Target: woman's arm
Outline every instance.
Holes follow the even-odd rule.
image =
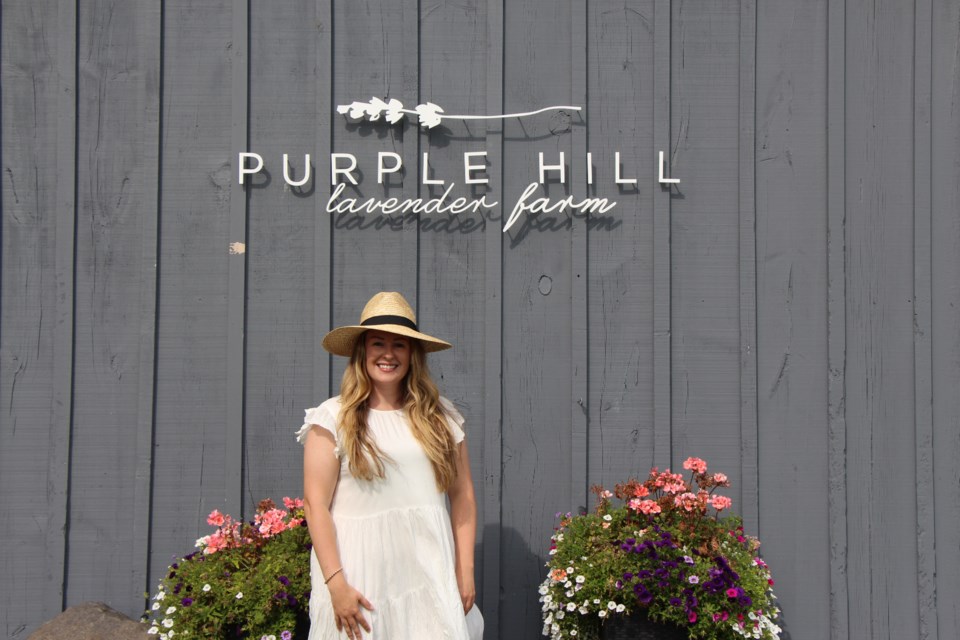
[[[470,467],[466,440],[459,444],[457,476],[455,481],[448,491],[451,507],[451,518],[455,545],[456,577],[465,614],[475,603],[476,592],[474,578],[474,550],[477,523],[476,502]]]
[[[362,612],[361,605],[369,610],[373,609],[371,603],[358,591],[349,585],[341,564],[336,539],[335,525],[329,510],[339,477],[340,464],[334,452],[336,445],[332,434],[323,428],[313,428],[304,444],[304,507],[312,544],[330,593],[338,630],[345,630],[350,638],[361,638],[360,627],[370,632],[370,626]]]

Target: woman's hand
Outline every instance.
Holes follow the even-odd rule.
[[[357,590],[347,583],[341,572],[333,577],[332,581],[327,585],[330,593],[338,631],[345,631],[350,640],[361,640],[361,628],[369,633],[371,628],[362,611],[362,607],[372,612],[374,606]]]
[[[458,567],[456,574],[459,592],[463,606],[464,614],[468,613],[475,603],[476,595],[475,585],[473,571],[461,571]]]

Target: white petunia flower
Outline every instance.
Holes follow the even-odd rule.
[[[609,601],[611,602],[608,602],[607,607],[609,610],[615,610],[618,604],[613,601]]]
[[[618,604],[616,608],[616,612],[618,613],[622,613],[625,609],[625,605],[621,604]]]
[[[146,632],[151,635],[155,635],[159,633],[159,629],[157,626],[153,626]]]
[[[158,602],[154,602],[151,608],[151,609],[155,611],[160,609],[160,603]]]
[[[169,629],[170,628],[174,625],[174,621],[173,620],[169,618],[165,618],[162,622],[162,624],[165,628]]]
[[[209,592],[211,589],[212,588],[210,584],[205,584],[202,588],[203,591],[205,592]]]
[[[612,521],[612,516],[608,514],[607,514],[603,516],[603,520],[608,521],[606,522]]]
[[[238,592],[235,597],[237,598],[235,599],[241,599],[243,598],[243,594],[242,592]]]
[[[165,614],[169,616],[170,615],[176,612],[176,608],[175,606],[171,606],[166,609]]]
[[[607,611],[605,610],[601,610],[598,612],[598,616],[601,618],[605,618],[607,615]]]
[[[583,584],[586,580],[585,576],[581,575],[578,575],[575,580],[577,584]]]

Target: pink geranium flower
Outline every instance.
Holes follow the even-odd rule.
[[[732,506],[732,502],[731,498],[725,496],[719,495],[714,495],[711,499],[710,503],[717,511],[721,511],[729,508]]]
[[[688,457],[683,464],[684,469],[691,470],[698,474],[704,474],[707,469],[707,463],[702,459],[694,457]]]
[[[688,492],[675,496],[674,501],[675,506],[680,507],[689,512],[698,508],[698,495]]]
[[[223,527],[225,520],[224,515],[215,509],[209,515],[207,519],[207,524],[218,527]]]
[[[652,500],[643,500],[638,503],[637,508],[638,510],[647,515],[661,513],[661,509],[660,505],[656,502]]]
[[[258,530],[263,537],[267,538],[280,533],[286,529],[286,524],[284,521],[285,511],[278,509],[271,509],[255,517],[255,522],[258,526]]]

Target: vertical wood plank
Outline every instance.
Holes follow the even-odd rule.
[[[493,637],[499,637],[501,628],[501,562],[503,474],[502,450],[503,442],[503,342],[503,241],[502,216],[498,219],[492,219],[484,226],[484,276],[485,280],[484,305],[484,399],[485,432],[483,447],[484,470],[482,478],[484,523],[483,542],[483,575],[482,594],[486,625]],[[505,42],[504,19],[504,0],[488,0],[486,7],[487,43],[486,78],[486,114],[504,114],[504,77],[503,73]],[[490,199],[503,202],[504,167],[503,158],[503,125],[488,127],[486,131],[486,148],[490,165]]]
[[[588,227],[589,214],[575,216],[571,236],[571,352],[572,356],[571,383],[569,400],[571,412],[571,498],[580,508],[587,509],[589,497],[588,460],[589,410],[589,361],[588,310],[589,306]],[[570,51],[572,104],[583,108],[587,107],[587,75],[588,17],[586,0],[570,0],[572,34]],[[573,115],[575,123],[571,131],[571,154],[570,171],[571,193],[578,202],[587,197],[587,175],[583,164],[587,151],[587,129],[582,112]]]
[[[914,417],[916,452],[917,544],[919,639],[924,640],[939,638],[937,623],[935,507],[933,438],[932,289],[932,150],[931,106],[932,96],[932,0],[915,0],[914,21],[914,130],[913,177],[914,249],[913,281],[914,353]]]
[[[914,158],[907,152],[914,144],[914,19],[912,3],[859,1],[847,3],[846,42],[870,43],[868,47],[846,46],[846,120],[847,294],[847,464],[848,534],[852,542],[848,555],[850,579],[865,586],[849,591],[850,612],[857,614],[857,623],[850,626],[851,637],[866,640],[881,638],[912,640],[919,636],[917,598],[903,598],[899,583],[906,575],[914,585],[918,568],[915,546],[905,553],[902,540],[917,540],[916,486],[901,480],[916,474],[914,336],[914,258],[913,254]],[[903,505],[893,514],[889,504]]]
[[[158,40],[156,3],[139,1],[116,4],[94,1],[81,3],[78,10],[77,221],[75,272],[75,309],[74,390],[67,604],[93,600],[105,601],[129,615],[142,614],[142,602],[133,605],[130,596],[144,592],[148,547],[149,522],[149,487],[152,428],[155,287],[156,279],[157,178]],[[136,495],[146,498],[145,504],[135,504]]]
[[[741,474],[740,337],[740,192],[738,164],[730,159],[736,158],[740,144],[740,1],[690,2],[679,0],[673,6],[671,126],[676,143],[672,164],[675,178],[680,179],[671,211],[673,434],[673,461],[675,469],[687,456],[696,455],[707,460],[713,470],[727,473],[735,489],[732,497],[738,511],[743,507]]]
[[[316,51],[320,29],[316,17],[316,0],[297,0],[276,6],[259,3],[250,3],[250,80],[249,147],[263,156],[271,182],[247,189],[246,316],[244,474],[244,503],[248,509],[267,497],[275,500],[302,492],[302,448],[291,436],[291,427],[299,426],[304,409],[322,401],[312,383],[316,353],[321,337],[315,329],[315,304],[310,294],[316,288],[317,264],[329,258],[329,249],[318,249],[314,240],[318,225],[329,224],[329,214],[317,215],[315,199],[327,203],[322,190],[329,181],[316,174],[316,131],[324,126],[317,122]],[[283,156],[288,154],[290,182],[300,182],[310,170],[308,183],[292,187],[284,178]],[[319,276],[329,282],[326,271]],[[304,165],[309,154],[310,168]]]
[[[654,279],[653,298],[653,380],[654,390],[653,415],[654,425],[653,458],[657,465],[668,466],[672,458],[672,351],[672,324],[671,189],[670,185],[659,185],[653,194],[653,275]],[[651,155],[657,157],[662,150],[672,170],[676,150],[671,129],[672,117],[672,4],[671,0],[658,0],[654,6],[654,53],[653,150]]]
[[[759,532],[763,556],[773,568],[776,590],[784,615],[780,623],[787,638],[830,638],[830,541],[821,532],[830,530],[827,497],[828,457],[827,372],[827,253],[828,221],[825,209],[827,189],[827,3],[799,4],[790,0],[758,2],[756,78],[757,369],[759,440]]]
[[[48,479],[48,512],[45,549],[45,575],[47,580],[44,613],[48,615],[61,609],[65,604],[70,477],[73,413],[73,382],[74,360],[76,188],[77,74],[77,3],[60,2],[57,29],[57,67],[58,89],[57,126],[57,174],[55,283],[57,294],[55,313],[53,410],[50,433]]]
[[[164,2],[144,6],[142,18],[138,22],[138,40],[143,48],[144,78],[143,95],[143,158],[144,174],[153,176],[155,191],[144,189],[144,202],[140,209],[142,213],[139,312],[140,317],[136,455],[133,514],[133,555],[134,559],[133,580],[135,589],[149,592],[153,587],[150,572],[150,533],[152,509],[153,457],[155,420],[155,385],[158,272],[159,211],[163,177],[160,167],[160,156],[162,152],[162,126],[160,115],[162,100]]]
[[[211,509],[225,510],[226,436],[236,426],[227,427],[227,346],[229,262],[238,256],[228,254],[232,184],[237,181],[236,153],[240,150],[233,147],[230,112],[232,108],[231,60],[232,40],[231,0],[198,3],[181,0],[164,0],[163,152],[160,157],[162,177],[160,207],[156,379],[156,417],[154,463],[153,516],[151,526],[151,574],[159,577],[173,558],[189,551],[197,538],[210,532],[204,520]]]
[[[535,586],[544,579],[543,567],[550,534],[556,525],[556,512],[577,509],[579,497],[570,494],[572,468],[556,461],[571,461],[572,429],[569,400],[556,402],[557,389],[568,395],[574,363],[569,346],[573,338],[570,310],[573,282],[571,229],[580,222],[569,211],[526,215],[504,234],[503,327],[503,535],[513,539],[504,543],[501,578],[504,596],[501,602],[502,631],[514,637],[535,637],[543,628]],[[552,1],[539,0],[522,3],[504,3],[505,49],[504,81],[505,113],[530,111],[544,106],[569,104],[572,89],[570,67],[573,18],[567,4],[559,12]],[[547,175],[545,184],[535,186],[536,196],[558,200],[569,195],[573,123],[577,121],[577,113],[555,112],[504,121],[504,214],[530,185],[539,181],[539,154],[543,152],[545,164],[558,164],[562,152],[566,173],[562,182],[557,170]]]
[[[829,438],[828,464],[829,468],[829,487],[828,491],[830,554],[830,640],[846,640],[850,635],[848,598],[847,477],[846,379],[847,375],[846,302],[846,135],[846,54],[846,4],[844,0],[828,0],[827,105],[827,128],[830,133],[827,150],[828,280],[827,340],[829,373],[827,414]]]
[[[245,391],[244,384],[246,360],[246,274],[247,260],[245,251],[233,253],[230,257],[228,275],[227,308],[226,398],[227,436],[224,441],[226,466],[224,472],[225,491],[225,508],[241,520],[245,511],[242,497],[243,489],[245,414]],[[232,8],[231,76],[232,86],[231,117],[231,144],[235,152],[247,149],[249,140],[249,62],[248,58],[249,40],[249,0],[234,0]],[[228,230],[231,246],[238,242],[245,247],[247,242],[248,197],[243,186],[237,181],[231,181],[230,212]]]
[[[588,483],[610,487],[632,476],[641,475],[654,464],[654,258],[657,251],[654,240],[654,204],[658,191],[654,147],[655,9],[655,0],[632,0],[619,8],[606,3],[589,3],[586,33],[589,56],[585,116],[588,148],[593,157],[593,183],[584,191],[591,196],[618,203],[609,213],[575,219],[574,234],[580,225],[587,227],[589,392]],[[571,164],[574,176],[585,171],[585,155],[575,150]],[[619,151],[622,177],[637,180],[636,184],[617,185],[615,162]]]
[[[64,319],[72,326],[70,314],[61,315],[60,290],[57,286],[57,224],[66,208],[60,198],[72,199],[74,174],[69,156],[61,158],[64,141],[58,135],[62,126],[70,127],[62,133],[71,137],[73,122],[62,113],[73,102],[75,75],[68,57],[65,70],[61,54],[72,54],[76,45],[73,35],[59,39],[59,5],[55,0],[35,1],[6,2],[0,12],[0,141],[2,145],[2,185],[0,189],[0,403],[0,522],[0,538],[5,541],[0,557],[0,636],[24,639],[40,621],[59,612],[62,604],[64,504],[55,502],[62,487],[49,485],[51,465],[65,464],[69,453],[60,435],[69,435],[69,425],[53,403],[63,374],[57,369],[71,364],[56,362],[54,345],[64,328],[56,323]]]
[[[315,106],[316,131],[315,152],[316,173],[314,178],[316,187],[313,261],[314,269],[314,336],[313,391],[318,402],[335,394],[331,382],[331,356],[322,348],[321,339],[331,328],[331,287],[333,256],[333,218],[326,208],[330,192],[330,155],[333,151],[332,144],[332,119],[336,109],[333,100],[333,11],[332,0],[316,0],[316,12],[317,32],[315,60],[316,87]]]
[[[931,133],[930,152],[932,296],[931,302],[932,396],[934,491],[936,571],[935,584],[937,637],[941,640],[960,637],[960,608],[954,605],[960,601],[960,568],[960,466],[956,462],[960,457],[960,370],[960,244],[960,183],[957,176],[960,165],[960,84],[957,80],[960,66],[960,4],[954,0],[935,0],[932,7],[931,114]],[[926,185],[918,183],[916,189],[922,189]]]
[[[759,428],[757,410],[757,291],[755,177],[756,110],[756,64],[757,8],[756,0],[740,0],[740,36],[739,67],[740,71],[739,128],[739,240],[740,368],[740,431],[741,515],[748,530],[756,531],[759,524],[759,469],[758,450]]]

